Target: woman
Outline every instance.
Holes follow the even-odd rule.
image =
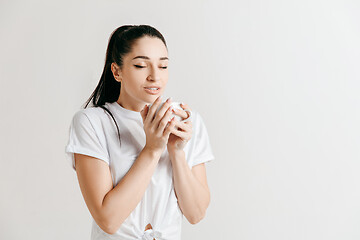
[[[170,107],[171,99],[167,99],[161,107],[161,98],[168,80],[168,54],[165,40],[160,32],[148,25],[126,25],[118,28],[112,33],[108,44],[104,69],[99,83],[86,105],[84,109],[80,109],[73,117],[69,131],[69,140],[66,148],[66,152],[77,175],[82,194],[93,219],[91,240],[110,239],[128,240],[133,239],[181,239],[181,226],[183,214],[190,223],[195,224],[203,218],[210,201],[210,194],[206,177],[205,162],[214,159],[205,125],[199,113],[189,108],[186,104],[182,105],[182,109],[174,110]],[[185,110],[191,110],[192,121],[179,121],[174,118],[175,114],[186,120],[189,116]],[[86,108],[91,100],[94,106]],[[148,88],[160,88],[155,91]],[[149,109],[148,104],[153,104]]]

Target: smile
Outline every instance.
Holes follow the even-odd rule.
[[[145,88],[145,91],[150,94],[153,94],[154,95],[159,93],[160,88]]]

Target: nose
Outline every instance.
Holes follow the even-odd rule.
[[[156,67],[152,67],[150,72],[148,78],[149,79],[156,81],[160,80],[160,75],[159,71]]]

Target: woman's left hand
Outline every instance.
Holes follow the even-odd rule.
[[[171,153],[179,150],[183,150],[187,142],[191,139],[192,135],[192,123],[190,120],[185,122],[180,122],[175,119],[174,118],[175,123],[175,127],[169,137],[167,145],[168,152]],[[175,114],[179,116],[183,119],[185,119],[189,117],[187,112],[183,110],[174,108],[174,114]],[[180,106],[184,109],[191,111],[187,104],[181,104]],[[179,127],[179,130],[176,130],[176,127]]]

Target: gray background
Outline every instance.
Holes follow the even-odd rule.
[[[90,239],[90,215],[80,191],[76,175],[65,158],[64,149],[67,142],[67,132],[72,116],[88,98],[98,83],[103,66],[108,38],[115,28],[124,24],[148,24],[157,28],[167,40],[169,51],[169,79],[166,94],[200,112],[204,119],[216,159],[207,165],[211,202],[205,219],[196,225],[190,225],[184,217],[183,239],[299,240],[304,239],[360,239],[360,191],[359,187],[360,127],[360,80],[359,68],[360,58],[359,1],[310,0],[282,1],[278,0],[212,1],[13,1],[0,2],[0,56],[1,102],[0,239]]]

